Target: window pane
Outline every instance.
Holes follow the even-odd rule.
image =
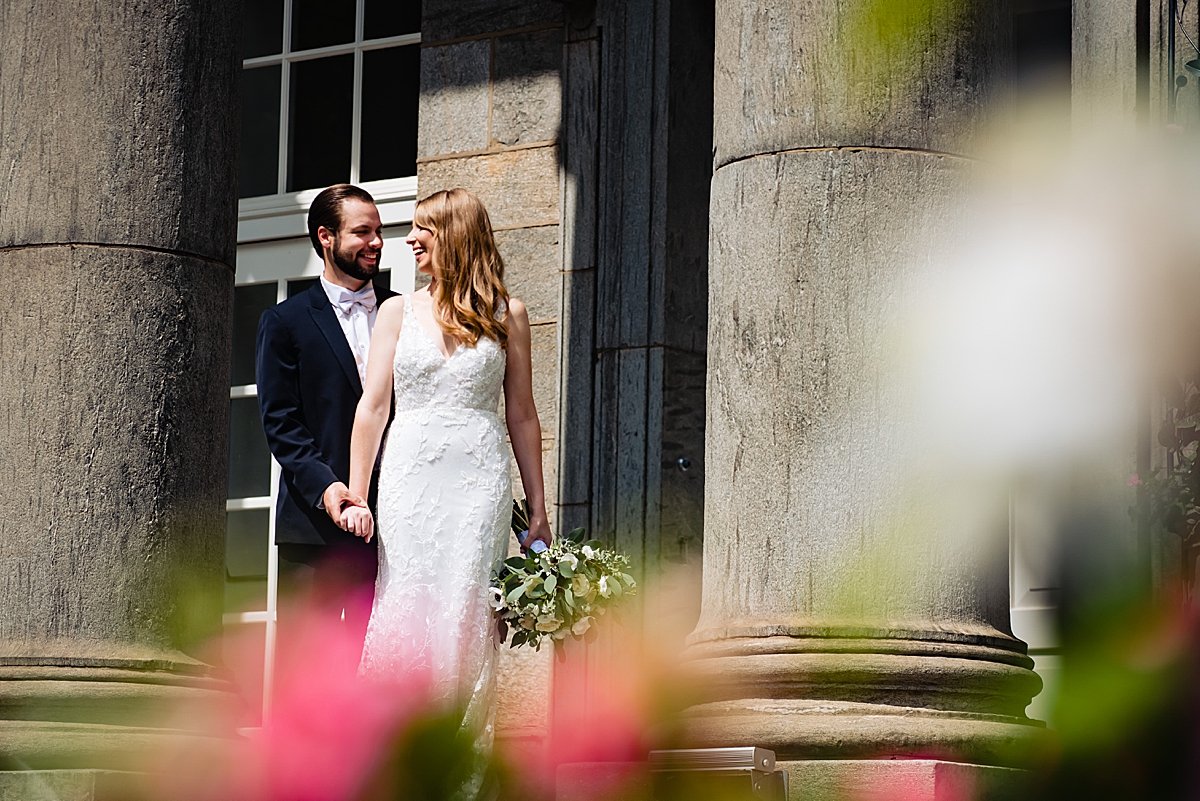
[[[224,590],[224,612],[231,613],[265,611],[267,600],[267,578],[226,579]]]
[[[264,311],[276,303],[277,286],[275,283],[239,286],[235,288],[232,340],[232,385],[237,386],[255,383],[255,352],[258,321]]]
[[[298,51],[333,45],[352,43],[355,37],[355,0],[293,0],[292,11],[292,34],[291,47],[292,51]]]
[[[306,278],[304,279],[297,279],[288,281],[287,286],[287,294],[289,298],[293,297],[307,290],[313,285],[318,283],[319,278]]]
[[[282,53],[283,15],[283,0],[245,0],[244,5],[242,32],[242,59],[277,54]]]
[[[352,120],[353,55],[346,55],[294,63],[291,69],[288,171],[287,191],[319,188],[349,180]]]
[[[238,398],[230,400],[230,435],[228,498],[240,498],[266,496],[270,494],[271,463],[261,422],[257,398]]]
[[[363,53],[363,90],[362,107],[364,111],[362,129],[360,177],[364,181],[416,175],[417,112],[419,97],[419,45],[412,45],[367,52]]]
[[[226,563],[226,579],[266,579],[268,567],[269,529],[271,509],[252,509],[231,511],[227,512]],[[256,608],[265,609],[265,597],[264,605]]]
[[[365,0],[364,11],[364,39],[374,39],[420,32],[422,6],[421,0],[409,0],[405,3],[394,0]]]
[[[239,162],[239,197],[277,194],[277,170],[279,150],[279,117],[281,74],[279,65],[241,70],[241,138]]]

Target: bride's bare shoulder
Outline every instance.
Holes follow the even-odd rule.
[[[528,310],[525,303],[520,299],[516,297],[510,297],[507,302],[508,320],[510,323],[515,322],[519,324],[528,324]]]
[[[398,293],[386,299],[379,305],[377,313],[376,324],[385,324],[398,322],[403,319],[404,309],[404,295]]]

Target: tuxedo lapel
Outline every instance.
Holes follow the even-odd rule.
[[[362,395],[362,387],[356,364],[345,335],[338,321],[331,305],[320,283],[319,282],[308,290],[311,302],[309,312],[328,343],[335,358],[358,397]]]

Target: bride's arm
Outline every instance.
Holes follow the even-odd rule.
[[[350,454],[350,491],[366,499],[369,495],[371,478],[383,431],[387,423],[391,405],[394,355],[399,331],[403,318],[403,302],[384,302],[380,307],[372,333],[364,391],[357,406],[352,432]],[[355,514],[347,520],[349,531],[370,541],[373,531],[370,514]]]
[[[519,299],[510,298],[507,318],[508,338],[504,384],[506,421],[514,454],[530,511],[530,537],[523,543],[528,547],[534,539],[539,539],[549,545],[552,539],[546,511],[542,463],[541,430],[532,392],[531,335],[527,309]]]

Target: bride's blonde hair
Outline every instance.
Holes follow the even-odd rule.
[[[435,280],[431,289],[438,321],[443,330],[459,341],[473,347],[481,337],[493,339],[503,348],[507,343],[507,329],[500,312],[507,309],[508,293],[503,283],[504,264],[496,246],[489,216],[481,201],[465,188],[437,191],[417,203],[412,223],[435,233],[436,242],[432,257]]]

